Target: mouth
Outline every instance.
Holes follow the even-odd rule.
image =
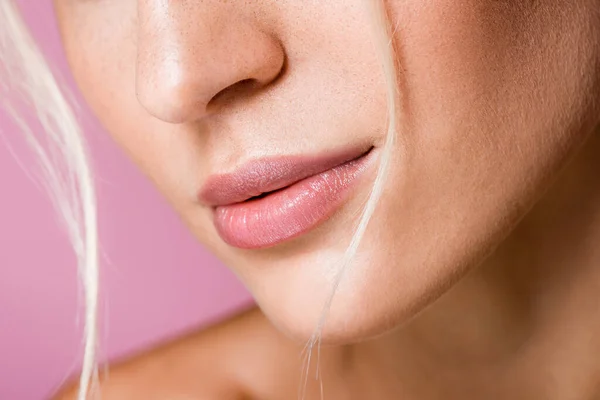
[[[375,157],[374,147],[364,148],[355,148],[320,156],[306,157],[302,156],[269,158],[252,161],[233,173],[213,176],[208,179],[198,196],[201,202],[213,207],[214,225],[220,237],[228,244],[234,247],[246,249],[255,249],[271,247],[304,234],[327,220],[345,203],[354,188]]]

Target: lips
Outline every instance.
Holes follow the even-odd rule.
[[[250,249],[270,247],[299,236],[315,227],[329,218],[344,202],[355,184],[374,158],[372,148],[363,148],[346,150],[322,156],[306,157],[302,156],[269,158],[252,161],[233,173],[213,176],[208,179],[199,194],[199,200],[203,203],[212,206],[214,211],[214,222],[217,232],[225,242],[234,247]]]

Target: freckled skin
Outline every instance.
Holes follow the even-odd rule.
[[[501,353],[535,330],[541,344],[512,366],[521,375],[490,373],[510,380],[506,395],[537,390],[538,362],[552,363],[541,349],[557,341],[560,322],[539,317],[555,302],[574,305],[571,292],[556,290],[563,253],[578,261],[578,284],[590,283],[600,256],[557,235],[566,230],[586,244],[600,238],[596,194],[599,151],[597,128],[600,117],[600,2],[596,0],[501,0],[398,0],[385,2],[393,25],[401,100],[397,137],[389,179],[353,266],[336,295],[323,333],[326,343],[350,344],[405,326],[368,346],[356,353],[411,380],[402,392],[429,399],[470,382],[470,392],[492,399],[488,380],[462,370],[471,378],[443,375],[434,386],[412,375],[444,366],[436,356],[469,353]],[[373,39],[373,24],[364,0],[318,2],[289,0],[268,1],[54,0],[66,52],[84,97],[113,137],[164,194],[196,237],[241,277],[270,321],[286,334],[304,341],[313,331],[331,287],[331,276],[351,237],[358,212],[370,189],[366,182],[333,217],[313,231],[278,246],[259,250],[242,250],[224,244],[212,223],[212,210],[197,201],[196,194],[209,175],[230,172],[248,160],[268,156],[315,154],[350,146],[373,145],[378,152],[386,139],[386,86]],[[405,364],[383,362],[379,345],[401,353]],[[587,307],[574,308],[569,315],[586,316]],[[534,308],[526,299],[541,298]],[[533,389],[521,385],[521,379],[531,382]],[[546,321],[538,330],[533,322]],[[579,293],[593,293],[591,286]]]

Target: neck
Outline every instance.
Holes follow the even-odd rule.
[[[600,280],[600,130],[598,130],[545,196],[487,261],[404,328],[387,336],[353,348],[352,353],[362,358],[358,364],[361,371],[379,371],[369,379],[381,379],[383,370],[394,371],[391,379],[404,385],[399,393],[416,395],[418,399],[464,397],[464,393],[473,393],[473,398],[588,398],[591,389],[600,378],[600,309],[599,304]]]

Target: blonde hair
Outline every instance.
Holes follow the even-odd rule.
[[[96,355],[98,290],[99,282],[96,198],[87,152],[78,122],[41,53],[27,30],[15,4],[10,0],[0,0],[0,73],[4,78],[0,85],[4,107],[13,118],[37,157],[44,176],[44,184],[48,190],[54,205],[64,224],[68,237],[77,257],[77,263],[85,298],[84,347],[83,362],[78,399],[84,400],[97,381]],[[43,130],[43,139],[32,128],[7,101],[16,96],[32,108]]]
[[[389,173],[392,154],[395,148],[396,132],[398,123],[400,94],[398,90],[398,81],[396,63],[397,58],[393,41],[394,29],[383,0],[366,0],[365,4],[368,8],[368,12],[372,20],[373,37],[384,75],[386,85],[387,115],[388,119],[385,140],[380,156],[377,174],[372,187],[370,195],[363,209],[356,228],[349,245],[342,258],[340,268],[334,279],[331,292],[327,298],[315,329],[305,347],[305,355],[302,380],[304,385],[300,389],[299,398],[304,399],[308,380],[313,348],[317,346],[318,355],[320,355],[321,338],[323,329],[335,295],[343,278],[353,264],[361,242],[381,196]],[[321,383],[321,398],[323,398],[323,388],[319,370],[319,360],[317,359],[316,379]]]
[[[41,54],[28,32],[12,0],[0,0],[0,58],[0,71],[5,73],[7,82],[0,82],[3,91],[14,90],[31,103],[47,135],[49,146],[43,146],[30,127],[8,104],[4,104],[15,119],[38,158],[46,178],[46,184],[56,207],[66,226],[69,238],[78,258],[79,271],[85,294],[84,360],[80,380],[78,399],[85,400],[98,381],[96,358],[98,286],[98,247],[95,192],[84,141],[74,114]],[[392,29],[383,0],[365,0],[373,20],[374,38],[378,48],[387,88],[388,119],[386,141],[381,153],[377,175],[353,236],[345,254],[314,332],[307,344],[306,380],[313,347],[320,344],[321,334],[335,294],[357,251],[383,191],[389,168],[396,135],[398,102],[399,98]],[[55,160],[61,160],[65,165],[57,165]]]

